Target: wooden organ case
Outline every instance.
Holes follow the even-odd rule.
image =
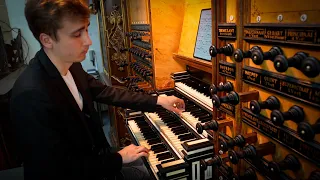
[[[319,34],[320,28],[319,15],[320,5],[314,0],[285,0],[281,1],[245,0],[125,0],[121,1],[126,20],[124,35],[126,44],[119,52],[126,54],[128,59],[127,74],[113,73],[114,79],[118,80],[123,87],[138,92],[160,96],[174,95],[185,100],[187,110],[179,116],[160,107],[154,112],[137,112],[129,109],[119,110],[120,120],[127,128],[133,143],[146,146],[151,150],[150,156],[144,160],[155,179],[183,179],[200,180],[212,179],[227,180],[248,179],[311,180],[320,179],[320,135],[320,64],[319,57],[320,41]],[[211,43],[206,49],[212,60],[204,60],[195,56],[195,52],[201,12],[211,8]]]

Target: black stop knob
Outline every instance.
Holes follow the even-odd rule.
[[[308,56],[310,57],[308,57],[302,61],[301,66],[301,71],[308,77],[312,78],[318,76],[320,72],[320,64],[319,60],[314,57]]]
[[[309,177],[308,180],[319,180],[320,178],[320,171],[318,170],[316,170],[312,172]]]
[[[242,149],[243,150],[238,151],[230,150],[228,151],[228,155],[229,159],[232,164],[236,164],[238,163],[240,159],[247,158],[251,158],[256,156],[256,150],[254,146],[250,145],[247,146]]]
[[[224,92],[229,92],[233,90],[234,88],[232,83],[228,81],[229,82],[221,83],[217,86],[216,87],[213,83],[210,87],[210,91],[211,95],[218,93],[216,92],[226,91]]]
[[[223,54],[227,56],[231,56],[233,53],[233,51],[234,49],[232,44],[227,44],[227,45],[220,48],[215,47],[217,46],[212,45],[209,50],[209,52],[211,56],[212,57],[216,57],[218,53],[219,54]]]
[[[217,155],[213,155],[215,156],[211,159],[207,161],[203,160],[204,159],[200,160],[200,167],[202,170],[206,170],[208,166],[217,166],[217,167],[221,166],[223,162],[221,158],[219,158],[221,157]]]
[[[233,138],[224,139],[226,138],[220,138],[220,149],[219,153],[222,154],[227,151],[227,150],[236,146],[241,147],[242,147],[246,144],[246,140],[245,139],[242,135],[238,135]]]
[[[311,125],[309,123],[305,122],[300,122],[298,126],[298,133],[301,138],[305,140],[313,140],[315,135],[320,133],[320,117],[315,124]]]
[[[254,46],[246,52],[244,52],[240,49],[237,49],[234,54],[234,58],[236,62],[242,62],[244,58],[250,58],[252,54],[253,51],[257,49],[260,49],[260,47],[256,46]]]
[[[286,112],[282,112],[278,110],[273,110],[271,114],[271,120],[274,124],[279,126],[284,124],[283,123],[287,120],[291,120],[296,122],[297,123],[298,123],[304,120],[304,113],[303,108],[300,107],[296,105],[294,105]]]
[[[308,57],[308,54],[303,52],[298,52],[292,57],[287,59],[284,55],[277,55],[274,60],[274,68],[279,72],[284,72],[290,67],[294,67],[300,70],[301,64],[304,60],[304,59]]]
[[[242,176],[240,176],[240,177],[235,174],[234,173],[231,177],[231,180],[257,180],[257,176],[255,171],[252,167],[248,167],[250,168],[247,168]]]
[[[239,102],[239,97],[237,93],[233,91],[232,90],[229,94],[223,97],[218,97],[215,93],[212,97],[212,101],[213,105],[217,108],[219,108],[222,103],[229,103],[235,105],[237,105]]]
[[[226,138],[221,138],[219,139],[220,141],[220,148],[219,153],[222,154],[227,151],[229,150],[227,149],[234,147],[234,142],[232,138],[224,139]]]
[[[238,135],[233,138],[235,146],[237,146],[241,147],[245,146],[246,142],[246,140],[242,135]]]
[[[273,61],[276,56],[282,54],[283,54],[281,48],[276,46],[273,46],[268,52],[264,52],[264,54],[261,49],[257,49],[253,50],[251,57],[252,61],[257,65],[261,65],[262,64],[264,60],[269,60]]]
[[[273,161],[268,163],[268,168],[270,172],[274,175],[279,175],[282,170],[287,170],[298,171],[300,169],[301,165],[299,161],[294,155],[290,154],[286,156],[285,159],[278,163]]]
[[[269,96],[265,101],[261,102],[255,101],[257,100],[252,100],[250,103],[250,108],[253,113],[258,114],[259,114],[262,109],[267,109],[272,110],[279,109],[280,107],[280,103],[278,99],[274,96]]]
[[[216,120],[212,120],[212,121],[204,123],[197,123],[196,126],[197,132],[200,134],[202,134],[203,130],[210,130],[217,131],[219,127],[218,122]]]

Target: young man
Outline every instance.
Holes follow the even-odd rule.
[[[93,101],[144,111],[154,111],[157,104],[167,109],[180,113],[184,108],[184,101],[173,96],[165,97],[154,97],[105,86],[84,71],[80,63],[84,60],[89,47],[92,43],[88,34],[89,18],[90,14],[87,5],[79,0],[26,0],[25,15],[31,31],[42,47],[17,81],[12,91],[11,106],[11,115],[16,131],[16,136],[21,157],[24,163],[25,180],[91,179],[112,179],[121,173],[123,164],[132,162],[143,156],[148,156],[148,151],[145,147],[132,145],[126,147],[118,152],[112,153],[102,130],[93,105]],[[135,179],[134,174],[132,176],[126,179]]]

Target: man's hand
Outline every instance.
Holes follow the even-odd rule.
[[[183,100],[178,98],[174,96],[158,96],[158,99],[157,104],[160,105],[166,109],[174,112],[180,115],[185,109],[185,104]]]
[[[132,144],[128,146],[127,146],[118,152],[122,157],[123,163],[130,163],[134,161],[143,156],[147,157],[148,155],[148,149],[142,146],[136,146]]]

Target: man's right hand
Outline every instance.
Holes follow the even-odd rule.
[[[118,152],[122,157],[123,162],[124,164],[132,162],[143,156],[147,157],[148,155],[148,149],[142,146],[136,146],[132,144],[128,146],[127,146]]]

